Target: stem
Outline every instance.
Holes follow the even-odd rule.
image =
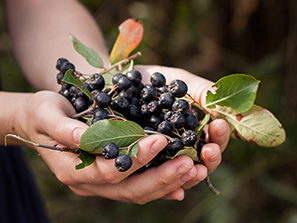
[[[221,192],[217,190],[212,184],[210,180],[209,175],[208,174],[205,179],[206,184],[207,186],[211,191],[212,192],[216,195],[217,195]]]
[[[116,63],[109,67],[111,68],[104,70],[104,73],[108,73],[109,72],[113,69],[119,66],[127,63],[131,60],[135,59],[140,56],[141,56],[141,52],[138,52],[134,54],[125,59],[122,60]]]
[[[72,116],[71,117],[71,118],[76,119],[88,113],[93,110],[96,106],[96,102],[94,101],[92,106],[90,107],[86,110],[76,114]]]
[[[26,143],[28,143],[36,147],[40,147],[49,149],[58,151],[67,152],[71,152],[76,154],[79,153],[79,149],[73,149],[64,147],[50,146],[37,143],[27,140],[19,136],[12,134],[7,134],[5,137],[5,146],[7,146],[7,137],[12,137],[17,139]]]
[[[163,136],[170,141],[172,142],[175,140],[171,137],[166,135],[155,131],[149,130],[144,130],[145,133],[154,134],[158,134]]]
[[[201,110],[206,114],[210,114],[211,119],[214,120],[217,118],[212,114],[214,113],[210,112],[207,110],[201,105],[200,106],[200,102],[199,104],[188,92],[187,95],[189,97],[190,97],[191,100],[198,105],[199,109]]]
[[[141,140],[147,137],[148,136],[145,136],[141,138],[132,143],[127,147],[127,151],[126,154],[128,155],[132,147],[135,145]]]

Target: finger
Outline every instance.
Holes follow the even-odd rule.
[[[197,174],[196,167],[195,169],[193,165],[193,161],[189,157],[185,156],[181,156],[171,160],[169,160],[157,167],[146,170],[144,173],[131,176],[131,178],[134,178],[135,182],[134,184],[129,184],[133,186],[132,190],[134,197],[140,197],[141,200],[138,202],[144,203],[161,198],[170,193],[176,190],[182,186],[185,182],[189,181],[194,178]],[[145,173],[147,175],[141,175]],[[177,199],[181,199],[180,197]]]
[[[153,200],[161,198],[170,193],[178,189],[185,183],[184,180],[189,180],[193,178],[196,173],[196,168],[193,168],[193,161],[189,157],[185,156],[181,156],[171,160],[169,160],[161,165],[157,167],[153,167],[148,169],[144,172],[139,174],[135,173],[117,184],[106,184],[98,186],[94,185],[80,185],[74,188],[77,192],[86,196],[102,196],[106,198],[113,199],[128,203],[134,203],[143,204]],[[184,176],[190,173],[190,176]]]
[[[39,132],[49,136],[54,139],[60,143],[73,148],[77,148],[82,134],[88,127],[85,123],[68,117],[76,113],[73,107],[69,102],[69,101],[62,96],[56,93],[43,91],[45,92],[37,92],[35,96],[38,105],[36,106],[35,115],[35,121],[37,124],[37,129]],[[37,101],[41,99],[43,101]]]
[[[226,121],[222,119],[216,119],[210,123],[208,129],[209,137],[209,141],[214,143],[218,144],[222,152],[224,151],[228,143],[230,135],[229,131],[229,127]]]
[[[176,190],[170,193],[169,193],[162,197],[162,199],[167,200],[176,200],[180,201],[184,199],[185,195],[184,189],[180,187],[181,188],[179,188]]]
[[[219,145],[214,143],[209,143],[205,145],[204,145],[201,152],[201,158],[202,158],[204,163],[207,168],[209,173],[213,172],[221,162],[221,151]]]
[[[205,179],[208,173],[207,167],[203,165],[199,164],[196,164],[195,167],[197,170],[197,174],[194,178],[187,182],[182,186],[183,189],[187,189],[192,188],[192,187],[197,185],[199,183]]]

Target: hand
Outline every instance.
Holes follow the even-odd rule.
[[[159,198],[181,200],[184,196],[184,192],[183,188],[187,188],[196,184],[205,178],[208,170],[202,165],[194,165],[192,160],[188,157],[184,156],[169,161],[158,167],[150,169],[140,174],[130,174],[147,163],[160,151],[165,147],[167,141],[164,137],[155,135],[146,138],[139,143],[138,159],[134,159],[133,165],[130,170],[124,173],[118,172],[115,168],[112,160],[106,160],[100,156],[97,156],[95,163],[81,170],[76,170],[75,167],[80,161],[75,154],[64,152],[53,151],[42,148],[35,148],[39,153],[59,180],[70,187],[75,193],[81,196],[99,196],[115,200],[126,202],[143,204]],[[29,140],[47,145],[68,146],[76,149],[82,133],[89,127],[82,122],[68,118],[76,113],[70,103],[63,97],[56,93],[43,91],[35,94],[24,103],[24,110],[22,114],[16,122],[16,131],[18,135]],[[213,152],[212,145],[208,143],[211,152]],[[209,156],[209,152],[205,153]],[[213,129],[217,128],[215,125]]]

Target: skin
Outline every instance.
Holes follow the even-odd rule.
[[[101,32],[91,16],[77,1],[71,0],[60,1],[56,0],[5,0],[8,25],[15,57],[26,76],[33,86],[41,90],[34,94],[28,93],[16,93],[0,92],[1,105],[0,114],[0,136],[1,144],[4,144],[4,136],[9,133],[15,134],[31,141],[48,145],[67,146],[73,148],[77,148],[81,136],[88,126],[82,122],[69,118],[76,113],[69,101],[57,93],[60,87],[56,82],[55,77],[57,73],[55,66],[57,58],[64,57],[70,60],[83,73],[93,73],[97,71],[93,68],[79,55],[75,52],[69,37],[69,33],[73,34],[84,43],[98,52],[101,56],[105,64],[108,64],[108,55]],[[167,140],[162,136],[156,135],[147,137],[139,142],[139,150],[137,159],[133,158],[133,166],[126,172],[118,172],[114,166],[113,160],[106,160],[98,155],[94,164],[80,170],[75,170],[75,165],[81,162],[75,154],[32,147],[38,152],[58,179],[79,196],[98,196],[129,203],[144,204],[153,200],[161,198],[169,200],[182,200],[185,195],[185,190],[196,185],[205,178],[207,174],[215,170],[221,161],[221,154],[227,146],[229,138],[229,129],[226,122],[218,119],[209,124],[207,138],[209,143],[202,148],[202,157],[206,166],[194,164],[188,156],[181,156],[166,162],[158,167],[152,168],[140,174],[130,174],[147,163],[160,151],[165,147]],[[168,81],[178,78],[184,80],[188,85],[190,94],[199,102],[204,103],[206,91],[211,88],[213,83],[181,69],[156,66],[139,65],[134,67],[143,73],[143,82],[148,83],[150,74],[156,71],[163,73]],[[9,138],[8,145],[20,143]],[[63,15],[63,20],[59,15]]]

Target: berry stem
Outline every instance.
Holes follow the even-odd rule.
[[[163,136],[170,141],[172,142],[175,140],[171,137],[166,135],[159,132],[154,131],[150,130],[144,130],[145,133],[152,134],[158,134]]]
[[[141,140],[147,137],[148,136],[145,136],[137,140],[132,143],[127,147],[127,151],[126,154],[128,155],[132,147],[135,145]]]
[[[187,96],[190,97],[190,98],[194,103],[198,105],[199,109],[201,110],[206,114],[210,114],[211,119],[214,120],[217,118],[212,114],[214,113],[210,112],[204,108],[204,107],[199,104],[201,103],[199,103],[188,93],[187,92]]]
[[[76,119],[88,113],[93,110],[96,106],[96,105],[95,101],[94,101],[92,106],[90,107],[86,110],[76,114],[72,116],[71,117],[71,118]]]

